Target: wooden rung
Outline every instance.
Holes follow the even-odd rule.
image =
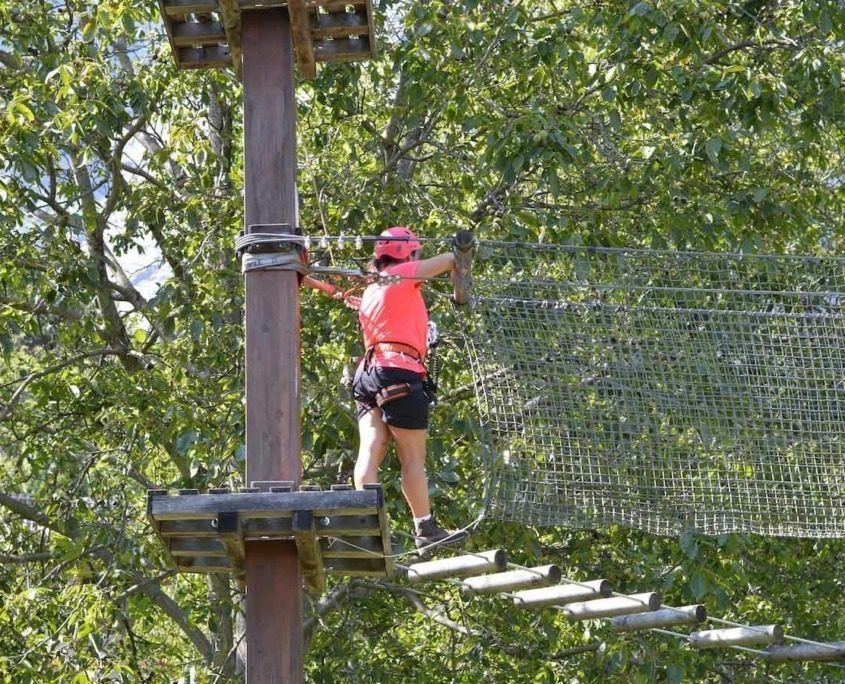
[[[353,490],[353,486],[348,484],[331,484],[331,491],[349,491]]]
[[[731,646],[749,646],[769,644],[780,644],[783,640],[783,628],[779,625],[775,624],[699,631],[689,635],[689,642],[692,647],[701,649],[708,648],[717,648]]]
[[[546,565],[526,569],[516,570],[477,577],[472,577],[463,581],[461,587],[462,591],[470,595],[512,591],[531,586],[543,586],[560,582],[561,572],[557,565]]]
[[[319,485],[313,485],[304,484],[299,486],[299,492],[318,492],[322,490]]]
[[[704,621],[707,616],[706,608],[702,605],[691,605],[677,608],[669,607],[649,612],[616,617],[611,620],[612,629],[617,632],[624,632],[697,623]]]
[[[223,494],[230,494],[231,490],[227,487],[221,487],[217,488],[210,488],[207,493],[216,495]]]
[[[539,608],[554,605],[563,605],[605,597],[611,597],[612,589],[609,582],[604,579],[599,579],[580,583],[562,584],[544,588],[531,589],[518,592],[513,597],[514,604],[520,607],[529,608]]]
[[[619,596],[567,605],[563,610],[566,617],[574,621],[616,616],[657,610],[660,606],[661,598],[657,592],[647,592],[623,596]]]
[[[184,495],[188,496],[197,495],[199,493],[197,489],[181,489],[177,491],[179,495]]]
[[[410,582],[433,581],[445,578],[473,576],[503,570],[507,563],[507,553],[501,549],[496,549],[477,553],[417,563],[407,568],[407,575]]]
[[[215,45],[227,42],[224,27],[219,22],[211,21],[209,22],[182,22],[174,23],[171,27],[171,32],[172,42],[174,46],[180,46]]]
[[[767,660],[771,662],[800,661],[824,661],[845,659],[845,641],[815,644],[802,643],[791,645],[778,645],[769,647],[765,652]]]

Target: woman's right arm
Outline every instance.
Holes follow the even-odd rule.
[[[452,252],[444,253],[419,261],[416,273],[416,277],[421,278],[430,278],[453,271],[455,266],[455,258]]]

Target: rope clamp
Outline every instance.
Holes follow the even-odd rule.
[[[270,224],[250,224],[245,232],[236,239],[235,245],[237,254],[241,257],[241,269],[242,273],[258,270],[291,270],[303,275],[308,273],[306,250],[306,238],[301,235],[301,229],[286,223],[274,223]]]

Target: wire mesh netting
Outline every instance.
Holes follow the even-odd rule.
[[[806,537],[845,537],[845,260],[823,257],[759,256],[481,242],[474,260],[474,304],[465,328],[484,431],[488,439],[487,516],[530,524],[593,528],[619,523],[658,534],[743,532]]]

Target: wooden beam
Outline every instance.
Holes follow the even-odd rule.
[[[182,571],[195,572],[221,572],[228,573],[232,571],[231,565],[226,557],[212,556],[214,557],[175,557],[177,567]]]
[[[371,8],[371,2],[368,0],[351,0],[347,2],[336,0],[308,0],[307,4],[309,8],[323,8],[330,12],[340,12],[345,11],[347,6],[352,6],[356,8]]]
[[[557,565],[547,565],[537,567],[510,571],[466,579],[462,582],[461,589],[464,593],[471,595],[511,591],[531,586],[544,586],[560,582],[561,572]]]
[[[240,79],[242,72],[242,60],[241,35],[242,31],[241,22],[241,12],[238,0],[218,0],[220,17],[224,28],[230,53],[231,62],[233,66],[236,76]]]
[[[291,271],[253,270],[245,273],[246,419],[247,448],[246,480],[289,480],[299,484],[302,474],[300,412],[300,322],[297,272]],[[293,52],[288,12],[280,8],[241,12],[244,110],[244,221],[247,234],[253,225],[297,225],[296,177],[297,173],[296,112],[293,71]],[[300,684],[303,680],[302,578],[296,544],[292,541],[249,541],[245,543],[247,668],[245,684]],[[286,494],[265,494],[270,497]]]
[[[230,63],[230,54],[227,47],[218,45],[200,48],[188,47],[175,47],[177,65],[181,68],[195,69],[204,68],[216,68],[228,66]]]
[[[455,234],[453,242],[454,247],[455,261],[454,300],[456,304],[464,305],[469,302],[472,285],[472,273],[471,269],[475,243],[474,234],[469,230],[460,230]]]
[[[741,627],[700,631],[690,634],[688,638],[691,646],[698,649],[717,648],[732,646],[756,646],[770,644],[779,644],[783,642],[783,629],[779,624]]]
[[[316,67],[311,32],[309,27],[308,12],[305,5],[305,0],[288,0],[288,10],[290,15],[291,29],[301,75],[303,79],[312,79],[316,77]]]
[[[165,18],[169,16],[179,16],[187,14],[206,14],[211,12],[217,10],[218,4],[217,0],[160,0],[159,4],[162,11],[162,17]]]
[[[171,555],[176,556],[227,556],[226,549],[217,539],[204,537],[198,538],[185,538],[175,537],[170,539],[168,545]]]
[[[287,0],[238,0],[241,10],[253,9],[264,10],[262,9],[282,8],[287,5]]]
[[[158,528],[158,534],[165,539],[172,536],[203,537],[217,537],[217,530],[212,526],[213,518],[198,520],[172,520],[154,521]]]
[[[619,633],[656,628],[661,628],[703,622],[707,617],[706,608],[702,605],[692,605],[677,608],[673,607],[660,609],[650,612],[615,617],[610,621],[614,631]]]
[[[243,540],[250,541],[265,539],[288,539],[292,537],[292,521],[290,517],[284,518],[246,518],[242,520],[241,525]]]
[[[368,37],[361,37],[332,40],[324,39],[313,42],[314,57],[317,62],[338,61],[352,61],[369,59],[371,55],[370,46],[370,41]]]
[[[608,580],[600,579],[580,583],[564,584],[516,592],[513,597],[513,601],[516,606],[526,608],[540,608],[555,605],[563,605],[611,596],[612,590]]]
[[[384,514],[383,507],[378,514],[362,515],[337,515],[325,516],[317,521],[317,528],[322,536],[353,537],[359,536],[380,535],[386,529],[381,519]]]
[[[365,558],[369,559],[381,557],[386,553],[381,536],[362,536],[351,538],[342,538],[334,537],[321,540],[321,552],[323,558]]]
[[[657,610],[660,606],[661,602],[660,594],[655,592],[646,592],[623,596],[619,596],[603,599],[598,599],[580,603],[575,603],[568,605],[563,608],[564,615],[570,620],[575,621],[617,616]]]
[[[172,26],[172,41],[173,45],[181,47],[193,47],[199,45],[218,45],[226,42],[226,36],[222,23],[211,21],[209,22],[175,22]]]
[[[216,517],[219,513],[234,512],[250,518],[261,517],[279,517],[297,510],[311,510],[318,516],[365,515],[377,514],[380,501],[379,493],[369,490],[352,490],[348,491],[272,492],[182,496],[154,497],[151,501],[151,515],[158,521],[165,520]]]
[[[384,559],[327,558],[323,560],[326,573],[330,574],[350,576],[385,576],[385,564]]]
[[[301,566],[307,587],[316,594],[325,591],[326,582],[320,546],[316,534],[313,511],[295,511],[292,520],[292,528]]]
[[[354,35],[365,35],[370,33],[368,19],[366,11],[361,9],[357,9],[353,12],[338,12],[322,14],[318,13],[310,15],[310,30],[312,38],[323,38],[328,37],[339,38]]]

